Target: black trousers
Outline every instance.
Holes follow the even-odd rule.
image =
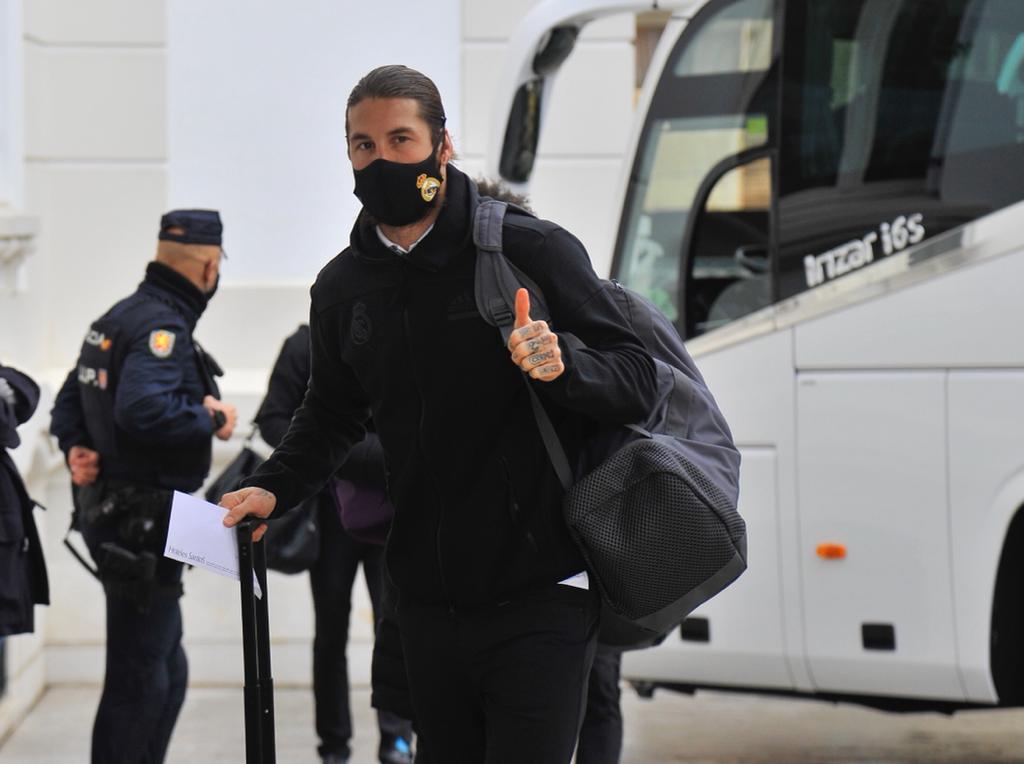
[[[352,590],[358,567],[362,563],[376,622],[380,604],[383,570],[383,548],[355,541],[343,530],[333,503],[328,497],[321,496],[319,507],[321,526],[321,548],[318,560],[310,572],[315,615],[315,634],[313,646],[313,680],[316,730],[320,741],[319,752],[321,756],[328,754],[350,755],[349,741],[353,734],[349,696],[348,664],[346,652],[350,620]],[[379,711],[377,715],[381,737],[391,739],[399,736],[411,742],[412,723],[386,711]]]
[[[106,656],[104,685],[92,732],[92,764],[159,764],[164,761],[172,732],[185,697],[188,674],[187,660],[182,645],[182,619],[179,599],[174,596],[154,596],[145,609],[121,595],[106,592]],[[157,567],[157,582],[168,587],[181,581],[183,565],[165,558],[160,558]],[[100,542],[111,539],[113,535],[86,531],[85,537],[93,558],[97,559]]]
[[[586,708],[576,754],[576,764],[618,764],[621,756],[623,737],[623,722],[620,705],[620,685],[621,651],[599,646],[590,675]]]
[[[592,592],[555,584],[511,601],[465,613],[453,613],[443,607],[423,606],[400,599],[398,616],[419,740],[418,760],[451,764],[568,764],[572,756],[581,720],[588,676],[595,652],[598,603]]]

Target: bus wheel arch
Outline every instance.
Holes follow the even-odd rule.
[[[1000,705],[1009,706],[1024,706],[1024,506],[1018,508],[1011,521],[1005,537],[999,563],[993,599],[990,639],[990,666]]]

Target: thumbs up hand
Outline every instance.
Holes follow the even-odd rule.
[[[529,316],[530,307],[529,292],[521,287],[516,293],[515,310],[516,315],[513,332],[511,333],[508,345],[514,363],[533,378],[546,382],[553,381],[563,374],[565,370],[556,334],[552,333],[545,321],[532,321]]]

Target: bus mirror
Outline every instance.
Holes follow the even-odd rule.
[[[570,54],[574,47],[579,31],[577,27],[555,27],[545,34],[537,46],[537,51],[533,59],[532,68],[536,75],[543,78],[555,72]]]
[[[499,165],[500,175],[506,180],[516,183],[526,183],[533,171],[540,131],[542,97],[546,78],[554,75],[573,50],[579,31],[575,26],[554,27],[543,36],[538,44],[532,63],[532,68],[535,78],[522,84],[517,91],[508,117]]]
[[[533,168],[539,136],[541,104],[543,80],[535,79],[521,85],[515,96],[507,124],[499,167],[499,171],[502,177],[509,181],[520,183],[528,181]]]

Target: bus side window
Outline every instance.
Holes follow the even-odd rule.
[[[783,101],[779,169],[778,230],[778,292],[782,299],[842,277],[932,237],[1024,199],[1024,2],[1013,0],[935,3],[917,0],[879,4],[868,0],[790,0],[786,6]]]
[[[687,336],[696,336],[712,330],[769,305],[772,301],[772,264],[770,255],[771,181],[771,161],[767,158],[758,158],[729,170],[717,180],[694,222],[691,252],[687,269],[685,304]]]

